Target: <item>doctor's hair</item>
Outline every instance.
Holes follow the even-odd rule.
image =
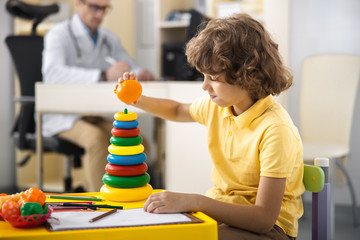
[[[293,77],[289,70],[283,65],[281,57],[278,50],[278,45],[271,39],[270,35],[265,29],[262,24],[246,14],[236,14],[230,17],[219,19],[213,19],[201,26],[196,36],[190,40],[186,47],[186,54],[189,64],[200,72],[215,76],[225,74],[225,81],[232,85],[237,85],[246,90],[254,101],[265,97],[269,95],[277,95],[289,88],[292,84]]]

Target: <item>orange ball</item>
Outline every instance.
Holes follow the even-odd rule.
[[[6,200],[2,205],[1,212],[3,217],[5,218],[9,218],[14,215],[20,215],[20,208],[19,204],[15,201],[8,199],[10,200]]]
[[[134,79],[130,79],[124,81],[119,84],[117,84],[114,91],[118,98],[120,100],[125,103],[129,103],[136,102],[141,95],[142,93],[142,87],[140,83],[136,80]]]

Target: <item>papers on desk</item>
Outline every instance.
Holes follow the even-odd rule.
[[[90,223],[89,220],[103,213],[99,211],[95,212],[80,211],[72,212],[53,212],[50,219],[47,223],[47,228],[51,231],[74,230],[84,229],[101,228],[126,227],[171,224],[188,223],[203,222],[192,215],[179,213],[175,214],[159,214],[147,213],[141,208],[134,209],[120,210],[115,213],[94,222]],[[57,221],[53,221],[54,217]]]

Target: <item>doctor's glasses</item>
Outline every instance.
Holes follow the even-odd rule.
[[[100,6],[100,5],[89,3],[84,0],[81,0],[82,3],[90,8],[91,12],[96,13],[99,11],[106,13],[110,10],[111,10],[111,5]]]

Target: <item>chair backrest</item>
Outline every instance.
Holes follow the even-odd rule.
[[[42,81],[41,65],[42,63],[43,37],[39,36],[8,36],[5,40],[13,60],[19,78],[21,97],[34,97],[35,93],[34,89],[36,81]],[[29,144],[26,138],[27,134],[35,132],[35,117],[34,101],[23,101],[20,108],[20,112],[17,119],[12,133],[18,133],[17,146],[21,149],[29,149]]]
[[[17,73],[19,77],[20,84],[21,96],[34,96],[34,90],[36,81],[42,81],[42,75],[41,71],[42,61],[43,41],[43,37],[39,36],[8,36],[5,40],[13,60]]]
[[[326,175],[329,171],[324,172],[322,168],[317,166],[309,165],[304,164],[304,174],[303,179],[304,185],[306,190],[312,192],[312,240],[316,240],[320,239],[325,240],[330,240],[331,231],[330,218],[330,184]]]
[[[303,182],[306,190],[308,191],[317,193],[322,191],[324,187],[325,179],[324,171],[319,167],[311,165],[304,164],[304,171]]]
[[[342,144],[349,147],[352,118],[357,87],[360,79],[360,56],[340,55],[322,55],[305,58],[302,68],[300,102],[300,128],[303,141],[324,142]]]
[[[189,42],[197,33],[199,31],[199,27],[205,22],[207,22],[211,19],[210,18],[197,11],[198,10],[191,9],[190,12],[191,17],[189,25],[186,30],[185,44]],[[205,27],[205,25],[201,26],[204,27]]]
[[[20,0],[8,0],[6,4],[6,8],[10,14],[14,16],[30,20],[33,20],[32,30],[31,33],[32,35],[36,35],[36,29],[37,27],[46,17],[59,11],[59,7],[58,4],[54,3],[49,5],[36,5],[30,4]]]
[[[200,26],[203,27],[207,26],[202,24],[207,22],[211,19],[210,18],[199,12],[197,10],[191,9],[189,13],[190,13],[191,16],[189,25],[186,30],[186,34],[183,48],[185,51],[185,47],[188,42],[196,35],[199,30]],[[200,72],[195,69],[197,68],[190,67],[187,61],[187,59],[184,51],[183,56],[184,54],[183,61],[183,68],[181,69],[183,76],[181,80],[202,80],[203,76]]]

